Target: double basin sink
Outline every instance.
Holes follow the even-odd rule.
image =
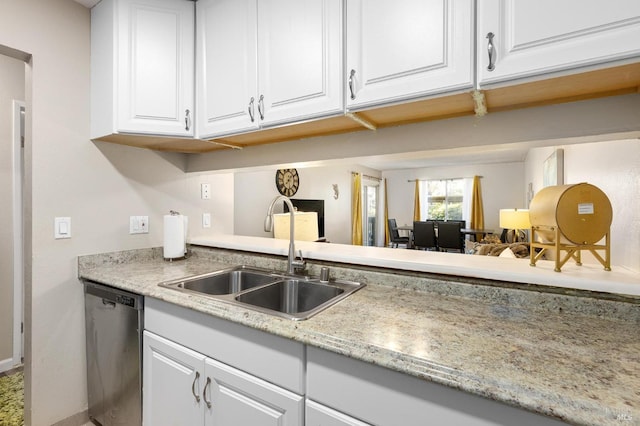
[[[258,268],[245,266],[237,266],[230,268],[188,278],[160,283],[160,286],[198,295],[209,297],[256,310],[265,313],[296,320],[305,320],[343,299],[364,286],[364,284],[339,280],[322,281],[318,278],[284,274]]]

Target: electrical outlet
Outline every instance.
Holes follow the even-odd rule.
[[[130,234],[134,234],[149,233],[149,216],[130,216]]]
[[[203,213],[202,218],[202,227],[205,228],[210,228],[211,226],[211,214],[209,213]]]
[[[211,184],[207,183],[202,183],[201,186],[201,199],[206,200],[212,199],[211,198]]]

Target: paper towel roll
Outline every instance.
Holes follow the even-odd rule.
[[[163,255],[165,259],[173,259],[185,257],[186,251],[187,217],[182,215],[164,215],[164,238]]]

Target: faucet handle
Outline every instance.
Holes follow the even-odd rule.
[[[303,271],[304,270],[306,266],[306,262],[303,257],[301,252],[303,251],[299,250],[299,260],[297,257],[292,261],[292,265],[294,269],[295,272]]]

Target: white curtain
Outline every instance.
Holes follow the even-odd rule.
[[[378,192],[379,199],[377,205],[377,214],[376,235],[376,239],[375,244],[379,247],[385,247],[385,232],[386,226],[385,211],[386,193],[385,191],[386,187],[385,183],[386,179],[383,178],[380,182]]]
[[[466,221],[466,228],[470,227],[471,213],[472,202],[473,194],[473,178],[464,178],[463,191],[462,215],[462,219]]]
[[[420,220],[422,221],[427,220],[428,216],[429,196],[427,186],[427,181],[420,181],[419,184],[420,206]]]

